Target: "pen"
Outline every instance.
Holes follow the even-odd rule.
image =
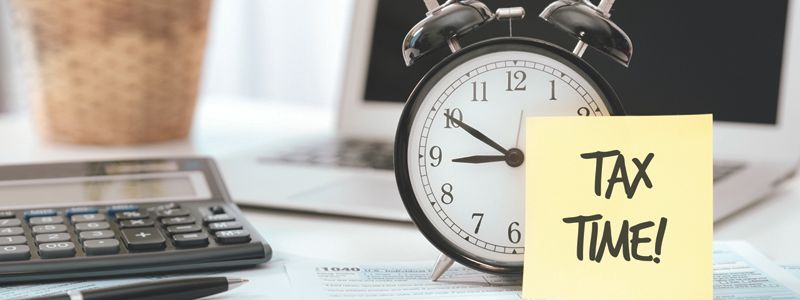
[[[118,299],[141,300],[145,299],[152,300],[184,300],[195,299],[213,295],[233,289],[249,281],[247,279],[218,277],[206,277],[204,278],[193,278],[156,281],[155,282],[149,281],[133,284],[107,288],[86,290],[87,291],[70,291],[63,294],[28,299],[31,300],[105,300]]]

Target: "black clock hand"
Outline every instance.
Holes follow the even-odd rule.
[[[474,164],[494,162],[506,161],[506,155],[474,155],[476,156],[471,156],[453,159],[452,162],[465,163],[470,163]]]
[[[504,155],[508,153],[508,150],[498,144],[492,140],[482,133],[468,125],[457,119],[447,114],[444,114],[450,121],[457,125],[471,135],[481,141],[504,154]]]

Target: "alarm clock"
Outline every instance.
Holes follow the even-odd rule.
[[[477,270],[493,273],[521,273],[523,267],[524,235],[525,118],[529,116],[604,116],[625,114],[611,85],[581,57],[589,45],[627,67],[632,54],[632,44],[627,35],[610,20],[609,10],[614,0],[605,0],[596,5],[586,0],[558,0],[546,7],[540,17],[578,38],[578,44],[572,52],[542,40],[512,36],[511,20],[523,19],[525,12],[521,7],[501,8],[494,12],[481,2],[473,0],[450,0],[440,5],[436,0],[424,0],[428,11],[425,18],[412,28],[403,41],[402,50],[406,65],[410,66],[430,52],[440,47],[449,47],[452,53],[426,73],[410,95],[402,113],[396,134],[394,159],[397,184],[406,209],[421,232],[442,254],[433,269],[432,279],[437,280],[454,261]],[[489,39],[461,48],[458,39],[483,25],[495,21],[509,21],[509,36]]]

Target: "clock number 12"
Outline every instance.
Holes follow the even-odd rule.
[[[512,85],[512,73],[511,71],[507,71],[507,87],[506,91],[525,91],[527,86],[523,85],[523,84],[526,79],[526,73],[523,71],[519,71],[513,72],[513,79],[519,80],[516,83],[516,85]]]

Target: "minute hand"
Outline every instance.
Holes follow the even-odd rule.
[[[508,150],[501,146],[497,143],[492,140],[482,133],[468,125],[457,119],[448,114],[444,114],[450,121],[457,125],[471,135],[481,141],[504,154],[504,155],[508,153]]]

